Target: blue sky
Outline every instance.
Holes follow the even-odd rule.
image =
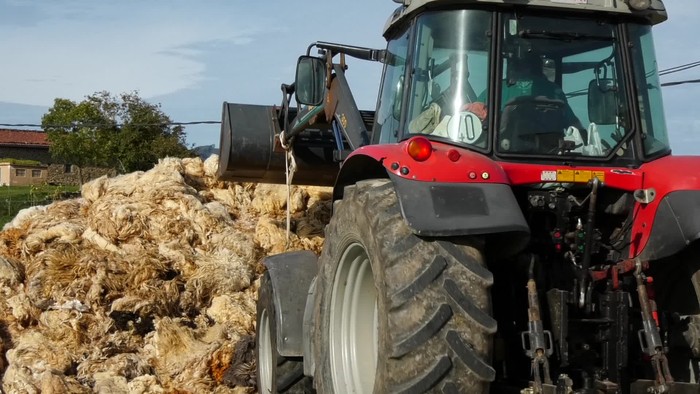
[[[105,90],[115,93],[136,90],[149,101],[162,104],[163,109],[174,121],[219,120],[222,101],[272,105],[281,102],[280,83],[292,81],[296,59],[313,40],[333,41],[372,47],[383,47],[382,29],[387,17],[397,5],[390,0],[300,0],[296,1],[206,0],[199,1],[169,0],[122,0],[115,2],[80,0],[45,1],[35,0],[0,0],[0,53],[3,59],[0,75],[0,123],[39,123],[41,116],[57,97],[79,100],[96,91]],[[657,27],[655,38],[660,69],[700,60],[696,26],[700,17],[700,3],[696,0],[668,0],[667,5],[671,20]],[[666,111],[674,152],[678,154],[700,154],[700,115],[696,112],[700,89],[700,84],[665,88]],[[375,104],[381,69],[379,64],[351,60],[348,77],[360,108],[372,109]],[[188,126],[188,142],[197,145],[218,144],[219,130],[217,126]],[[667,76],[664,81],[700,78],[700,68]]]

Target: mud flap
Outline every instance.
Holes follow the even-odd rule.
[[[301,251],[280,254],[265,258],[262,263],[267,268],[274,291],[274,302],[276,307],[277,337],[277,349],[280,355],[287,357],[303,357],[303,320],[309,287],[317,272],[317,255],[310,251]]]
[[[401,213],[416,235],[435,237],[477,235],[489,235],[504,242],[495,242],[503,254],[512,254],[522,249],[528,243],[530,230],[510,186],[506,184],[486,183],[449,183],[412,181],[390,174],[393,183],[400,202]]]
[[[509,185],[488,183],[447,183],[410,181],[391,174],[390,175],[400,201],[402,214],[416,234],[430,236],[475,235],[509,232],[529,233],[529,228]]]

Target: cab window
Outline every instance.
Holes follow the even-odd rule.
[[[490,12],[475,10],[428,12],[418,17],[416,24],[416,35],[410,85],[410,91],[407,115],[407,133],[404,138],[418,134],[479,150],[485,150],[489,140],[487,123],[480,120],[478,116],[467,110],[469,104],[476,102],[478,98],[489,87],[489,76],[491,16]]]
[[[670,151],[670,147],[663,108],[662,97],[651,27],[643,25],[630,25],[630,34],[632,45],[631,51],[636,72],[635,76],[637,91],[637,97],[640,116],[643,147],[645,155],[653,157],[666,154]]]
[[[376,115],[375,128],[373,132],[375,143],[390,143],[398,140],[402,103],[405,81],[406,59],[408,55],[409,43],[409,39],[408,28],[398,34],[397,38],[390,40],[387,49],[387,57],[385,63],[384,75]]]

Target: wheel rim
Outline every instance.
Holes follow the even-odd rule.
[[[272,368],[274,360],[273,357],[269,317],[266,308],[261,312],[260,327],[258,327],[258,367],[258,391],[261,393],[272,393]]]
[[[368,393],[373,392],[377,362],[377,318],[377,294],[368,255],[362,245],[353,242],[343,253],[334,279],[331,300],[329,336],[331,373],[335,392]]]

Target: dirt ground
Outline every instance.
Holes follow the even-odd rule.
[[[2,388],[8,393],[255,393],[254,332],[258,278],[262,270],[260,260],[267,255],[301,248],[320,252],[324,227],[329,218],[331,189],[315,187],[293,187],[289,196],[286,186],[218,182],[214,177],[219,157],[213,156],[203,163],[200,159],[165,159],[149,171],[97,179],[82,186],[80,198],[24,210],[0,232],[0,333]],[[289,239],[285,230],[288,200],[292,215]]]

